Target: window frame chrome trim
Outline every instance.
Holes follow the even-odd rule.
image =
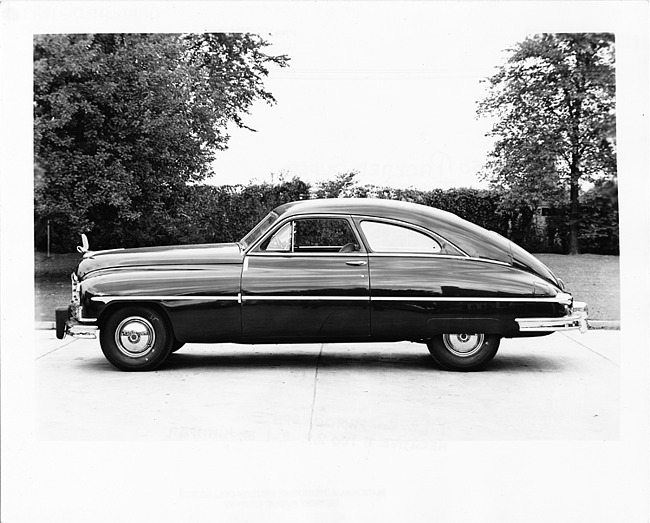
[[[358,251],[343,253],[335,252],[316,252],[312,253],[306,252],[277,252],[279,251],[271,252],[262,252],[258,251],[247,255],[247,257],[294,257],[292,256],[301,257],[328,257],[332,256],[339,257],[368,257],[368,252]]]
[[[442,238],[436,235],[431,231],[423,227],[392,219],[372,217],[359,217],[357,226],[367,244],[369,253],[374,254],[397,254],[401,255],[416,254],[434,254],[442,253]],[[378,223],[409,230],[418,233],[435,242],[439,250],[436,252],[431,253],[420,251],[374,251],[362,226],[363,221]],[[465,253],[454,246],[454,248],[463,254]]]
[[[453,242],[442,236],[424,227],[397,219],[360,214],[348,213],[339,214],[333,213],[323,214],[298,214],[284,217],[277,220],[269,230],[243,253],[244,257],[244,271],[247,267],[246,260],[248,256],[265,256],[276,257],[287,256],[310,257],[338,256],[343,257],[365,256],[372,257],[415,257],[464,260],[488,263],[506,267],[514,267],[511,263],[489,258],[480,258],[471,256]],[[346,219],[350,225],[354,234],[363,250],[350,253],[312,253],[291,251],[287,252],[270,252],[257,250],[260,244],[270,237],[288,222],[300,219],[337,219]],[[368,246],[366,239],[356,222],[364,219],[408,228],[417,231],[430,237],[439,243],[442,241],[448,243],[461,254],[450,254],[394,252],[385,253],[372,251]]]
[[[374,254],[380,255],[387,254],[401,256],[415,254],[422,254],[430,256],[452,256],[458,258],[470,258],[469,254],[452,242],[437,233],[422,226],[404,221],[391,218],[373,216],[367,215],[351,214],[356,226],[356,218],[360,222],[365,220],[391,224],[415,230],[433,239],[439,244],[443,241],[449,244],[462,255],[454,255],[446,254],[438,255],[434,253],[422,253],[394,252],[388,253],[376,252],[371,249],[363,231],[359,225],[359,234],[363,235],[369,255]]]
[[[354,221],[353,215],[348,213],[338,214],[334,213],[314,214],[296,214],[288,216],[278,220],[263,236],[244,253],[245,256],[253,255],[264,256],[292,256],[296,255],[301,256],[324,255],[328,256],[333,255],[339,256],[360,255],[367,255],[368,252]],[[272,236],[288,222],[304,219],[341,219],[347,221],[362,250],[351,253],[340,253],[336,252],[328,253],[298,253],[293,251],[270,251],[270,252],[258,250],[259,245]],[[293,248],[293,239],[292,241],[292,250]]]

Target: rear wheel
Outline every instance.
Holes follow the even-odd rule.
[[[473,371],[483,369],[494,357],[498,350],[500,342],[499,336],[480,333],[476,334],[462,334],[445,334],[437,336],[427,343],[429,351],[434,360],[444,369],[456,371]]]
[[[107,360],[120,370],[129,371],[148,371],[159,367],[171,353],[174,339],[167,321],[160,313],[147,307],[127,306],[116,311],[108,318],[100,332],[100,345]]]

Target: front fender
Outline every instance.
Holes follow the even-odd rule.
[[[100,325],[115,308],[130,304],[153,305],[163,310],[169,319],[178,341],[217,341],[238,339],[241,335],[240,287],[241,264],[220,264],[213,267],[191,268],[176,268],[104,271],[100,274],[86,278],[80,282],[80,296],[81,310],[84,318],[93,319]]]

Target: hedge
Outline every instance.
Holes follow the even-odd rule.
[[[98,224],[89,236],[92,249],[141,246],[227,242],[239,240],[263,217],[276,206],[291,201],[308,199],[318,192],[297,177],[277,184],[257,184],[226,186],[195,185],[187,187],[183,194],[177,194],[169,209],[162,209],[154,215],[144,216],[133,222],[115,222]],[[494,191],[465,188],[425,191],[413,189],[396,189],[371,186],[346,186],[329,195],[384,198],[414,202],[452,212],[465,219],[509,238],[531,252],[566,252],[568,233],[568,209],[564,207],[551,209],[545,226],[540,226],[539,214],[529,208],[510,209],[504,205],[502,197]],[[605,254],[618,254],[618,206],[615,183],[600,183],[582,195],[580,240],[582,252]],[[52,252],[69,252],[80,240],[68,231],[52,231]],[[36,220],[35,243],[37,249],[45,250],[45,224]]]

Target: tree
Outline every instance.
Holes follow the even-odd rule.
[[[289,180],[282,180],[274,184],[268,183],[227,186],[216,186],[205,184],[194,185],[188,188],[178,219],[170,219],[165,228],[170,234],[169,243],[213,243],[238,241],[275,207],[291,201],[309,199],[310,185],[295,177]]]
[[[334,179],[319,181],[313,195],[317,198],[336,198],[349,196],[353,195],[355,186],[357,182],[355,179],[359,172],[353,169],[352,171],[343,173],[338,173]]]
[[[579,253],[580,204],[579,197],[581,183],[616,178],[614,37],[610,34],[542,34],[527,38],[512,49],[508,60],[489,81],[489,94],[478,106],[479,116],[491,116],[497,119],[489,135],[496,139],[483,175],[496,188],[502,190],[506,199],[513,207],[522,204],[534,207],[543,201],[553,204],[569,203],[569,253]]]
[[[586,191],[581,191],[580,198],[581,227],[579,232],[581,251],[590,253],[619,255],[618,193],[618,187],[615,179],[608,180],[603,179],[595,182],[595,184]],[[565,206],[554,209],[547,219],[549,235],[560,246],[566,245],[569,236],[568,225],[568,219],[569,209]]]
[[[35,195],[35,213],[37,221],[51,220],[61,248],[70,248],[77,233],[93,231],[94,247],[153,243],[165,236],[164,225],[175,217],[187,187],[207,178],[216,152],[228,147],[228,123],[247,128],[242,118],[257,99],[273,104],[274,98],[263,86],[270,65],[287,66],[288,57],[264,54],[267,42],[253,34],[229,34],[173,35],[169,34],[90,34],[86,35],[39,35],[34,40]]]

